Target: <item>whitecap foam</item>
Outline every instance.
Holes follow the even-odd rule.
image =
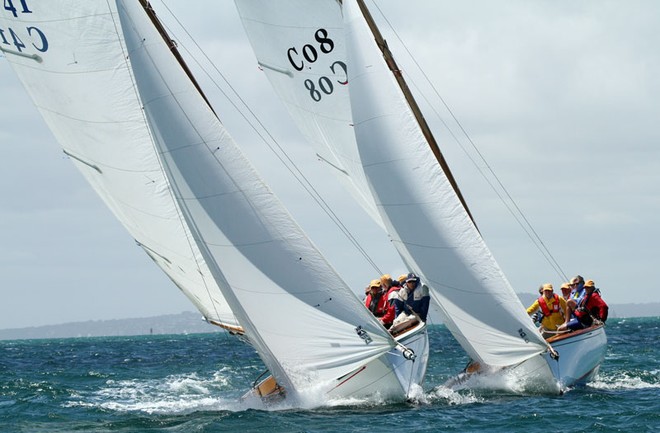
[[[450,405],[461,405],[479,403],[484,401],[484,399],[475,395],[473,391],[469,390],[464,392],[458,392],[454,389],[442,386],[439,386],[426,396],[429,402],[440,401],[444,401]]]
[[[600,389],[611,390],[642,389],[649,388],[660,388],[660,383],[658,380],[658,370],[650,372],[643,372],[643,374],[627,372],[612,374],[599,374],[593,381],[588,384],[589,387]]]
[[[429,399],[427,395],[424,391],[423,387],[417,384],[412,384],[409,390],[408,395],[408,401],[411,403],[420,405],[429,403]]]
[[[529,383],[507,370],[502,370],[494,372],[477,374],[464,375],[455,380],[451,380],[447,385],[449,389],[456,391],[466,390],[488,392],[492,392],[516,394],[522,394],[529,391]]]
[[[169,376],[162,379],[146,379],[110,380],[106,381],[105,386],[95,391],[76,394],[76,401],[70,401],[67,406],[95,407],[118,412],[143,412],[151,414],[179,414],[209,410],[220,410],[239,411],[245,409],[234,396],[222,397],[214,397],[226,390],[228,380],[221,372],[215,372],[211,378],[201,378],[195,373]]]

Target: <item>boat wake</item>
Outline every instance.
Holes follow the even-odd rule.
[[[229,395],[228,391],[232,389],[228,377],[219,371],[209,378],[202,378],[195,374],[174,375],[158,379],[145,379],[107,380],[104,387],[94,391],[78,393],[77,398],[70,401],[66,406],[89,407],[119,412],[142,412],[150,414],[185,414],[200,411],[240,411],[245,409],[235,397]],[[228,397],[218,397],[224,395]]]
[[[310,389],[295,401],[284,400],[268,404],[258,397],[241,399],[239,390],[229,382],[233,372],[219,371],[204,379],[195,373],[169,376],[158,379],[107,380],[104,386],[94,391],[80,392],[65,405],[69,407],[88,407],[123,413],[135,412],[158,415],[184,415],[196,412],[241,412],[249,410],[275,411],[296,410],[312,410],[321,408],[360,407],[364,408],[384,406],[393,403],[376,395],[365,399],[355,398],[331,399],[323,398],[323,394]],[[421,387],[412,391],[407,404],[423,406],[437,404],[456,406],[483,403],[493,394],[528,394],[530,386],[509,374],[492,375],[473,375],[452,381],[425,392]],[[635,390],[660,387],[660,370],[598,375],[594,381],[589,383],[588,387],[605,390]]]
[[[553,381],[548,381],[545,377],[538,375],[529,375],[521,374],[515,369],[505,369],[486,373],[471,374],[463,373],[448,380],[443,387],[455,391],[469,390],[480,394],[491,394],[489,393],[520,395],[536,395],[551,394],[555,395],[559,393],[558,384]]]
[[[387,405],[393,403],[377,395],[366,398],[352,398],[330,399],[325,397],[325,393],[314,388],[305,389],[298,398],[267,402],[256,396],[241,398],[243,391],[230,382],[237,373],[224,368],[209,377],[201,377],[195,373],[168,376],[163,378],[114,380],[108,379],[102,387],[86,392],[79,392],[64,405],[68,407],[79,407],[94,408],[123,413],[137,412],[153,415],[184,415],[200,411],[222,412],[240,412],[250,410],[274,411],[297,410],[311,410],[321,408],[354,407],[370,407]],[[416,404],[428,403],[429,398],[420,387],[414,394],[411,403]]]
[[[107,380],[103,386],[94,390],[77,392],[64,406],[69,407],[82,407],[122,413],[143,413],[151,415],[185,415],[197,412],[241,412],[249,410],[274,411],[299,410],[312,410],[322,408],[339,408],[343,407],[364,408],[387,406],[394,402],[375,394],[367,398],[326,398],[323,392],[309,388],[294,401],[286,399],[268,403],[257,397],[241,398],[241,391],[229,381],[235,373],[224,369],[208,377],[202,377],[195,373],[173,375],[162,378],[145,379]],[[483,402],[483,398],[468,390],[467,392],[441,386],[430,391],[425,391],[421,387],[411,390],[408,405],[426,405],[440,403],[451,405],[459,405]]]

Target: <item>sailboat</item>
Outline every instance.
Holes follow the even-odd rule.
[[[396,338],[368,311],[304,233],[252,167],[220,121],[146,0],[63,0],[35,3],[7,0],[0,24],[4,35],[12,35],[0,46],[62,148],[140,245],[210,321],[245,336],[272,375],[254,393],[283,396],[291,402],[323,404],[332,399],[372,397],[400,401],[410,396],[422,384],[427,362],[428,338],[424,322],[402,331]]]
[[[480,234],[445,160],[386,43],[362,0],[317,0],[305,10],[293,1],[235,0],[245,28],[259,63],[300,129],[313,146],[319,157],[350,189],[363,206],[385,230],[404,263],[428,285],[445,324],[472,360],[464,374],[505,374],[529,385],[527,390],[555,392],[587,380],[595,375],[605,354],[607,340],[602,324],[549,342],[542,338]]]

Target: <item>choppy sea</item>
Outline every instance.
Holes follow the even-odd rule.
[[[430,330],[431,352],[424,393],[415,403],[388,404],[376,401],[358,401],[336,406],[306,409],[250,407],[238,400],[264,368],[252,349],[234,338],[221,333],[184,335],[0,341],[0,433],[23,432],[252,432],[402,432],[660,432],[660,318],[610,319],[607,328],[609,346],[606,358],[596,379],[586,386],[572,389],[560,396],[524,395],[501,391],[451,390],[442,385],[465,366],[467,358],[443,325],[433,325]]]

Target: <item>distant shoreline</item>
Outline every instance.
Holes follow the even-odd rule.
[[[0,330],[0,340],[29,339],[70,338],[77,337],[103,337],[141,335],[188,334],[200,333],[223,332],[220,328],[209,324],[203,320],[201,313],[188,311],[183,313],[141,318],[118,319],[110,320],[94,320],[79,322]]]
[[[88,321],[0,330],[0,340],[42,339],[61,338],[90,337],[132,336],[143,335],[186,334],[224,332],[223,330],[204,321],[200,313],[191,311],[187,311],[182,313],[150,317],[108,320],[92,320]],[[637,304],[616,304],[610,305],[610,318],[660,317],[660,302],[655,303]],[[525,307],[531,305],[537,297],[532,294],[524,293],[518,295]]]

